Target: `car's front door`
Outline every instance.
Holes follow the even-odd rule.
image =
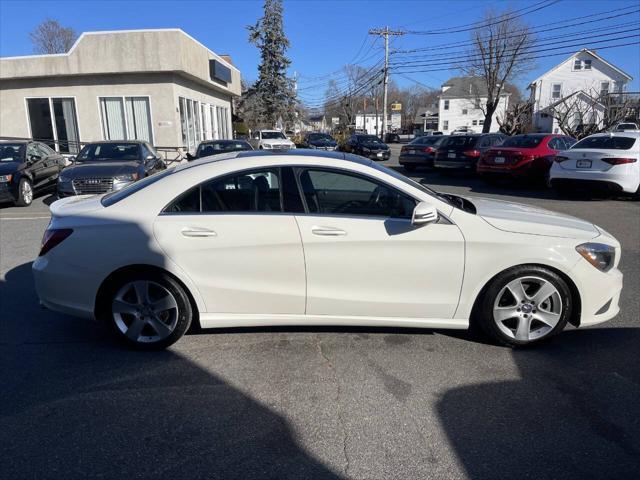
[[[40,184],[42,184],[45,179],[45,170],[44,159],[41,152],[38,148],[36,143],[28,143],[26,151],[26,157],[27,171],[30,173],[33,180],[34,187],[36,187]]]
[[[43,143],[37,143],[37,148],[42,158],[43,166],[42,175],[43,183],[51,183],[55,182],[61,169],[61,162],[63,161],[63,157],[55,151]]]
[[[416,227],[411,224],[411,217],[416,201],[410,196],[374,179],[340,170],[310,168],[297,171],[309,214],[296,216],[302,237],[307,271],[307,315],[340,315],[375,317],[403,317],[445,319],[452,318],[458,303],[464,267],[464,239],[458,227],[445,219],[441,222]]]
[[[281,168],[251,170],[211,180],[191,189],[171,203],[157,218],[154,225],[154,235],[167,256],[187,273],[200,291],[209,313],[275,314],[303,314],[305,306],[305,270],[301,239],[294,216],[282,212]]]

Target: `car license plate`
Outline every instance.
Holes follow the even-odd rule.
[[[410,149],[409,151],[408,149],[408,154],[415,154],[417,153],[416,150]]]
[[[494,163],[499,164],[504,164],[505,162],[505,158],[503,157],[495,157],[494,159]]]
[[[592,161],[590,160],[578,160],[576,163],[576,167],[579,168],[591,168],[592,164]]]
[[[456,153],[448,153],[448,158],[456,159],[455,158],[457,157]]]
[[[377,155],[377,157],[382,157],[383,155],[383,153],[382,152],[378,152]]]

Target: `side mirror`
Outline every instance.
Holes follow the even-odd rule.
[[[147,161],[155,160],[156,157],[152,155],[148,155],[146,158],[146,162]]]
[[[196,157],[191,154],[192,153],[187,152],[186,155],[187,160],[190,161],[194,160]]]
[[[29,161],[31,162],[35,162],[41,159],[42,157],[38,155],[32,155],[29,157]]]
[[[438,213],[436,207],[431,204],[427,202],[419,202],[414,209],[412,217],[412,225],[420,225],[437,222],[438,218]]]

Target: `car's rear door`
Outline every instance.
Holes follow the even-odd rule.
[[[229,175],[211,180],[189,190],[169,205],[155,221],[154,232],[157,240],[168,257],[186,272],[199,289],[209,313],[280,314],[303,314],[305,307],[305,268],[301,239],[293,213],[283,213],[282,206],[284,195],[281,191],[282,169],[262,168]]]
[[[300,186],[303,190],[308,213],[296,216],[303,242],[307,274],[307,314],[368,317],[401,317],[447,319],[452,318],[458,302],[464,266],[464,240],[458,226],[449,222],[436,223],[418,227],[411,225],[411,217],[416,199],[378,180],[343,170],[312,167],[298,170]]]

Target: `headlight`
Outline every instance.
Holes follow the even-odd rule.
[[[270,149],[272,148],[272,145],[270,144],[264,143],[263,146],[263,148]]]
[[[117,182],[129,182],[137,180],[139,177],[138,173],[131,173],[129,174],[124,174],[115,176],[114,179]]]
[[[596,268],[601,271],[606,272],[613,267],[615,260],[615,248],[609,245],[598,243],[586,243],[577,246],[576,251],[586,260]]]
[[[10,175],[0,175],[0,183],[7,183],[11,182],[12,179],[12,175],[8,174]]]
[[[314,145],[310,144],[309,143],[308,148],[313,149],[314,149],[318,148]]]
[[[58,181],[61,182],[66,183],[71,181],[70,175],[69,177],[64,170],[59,174],[58,179]]]

